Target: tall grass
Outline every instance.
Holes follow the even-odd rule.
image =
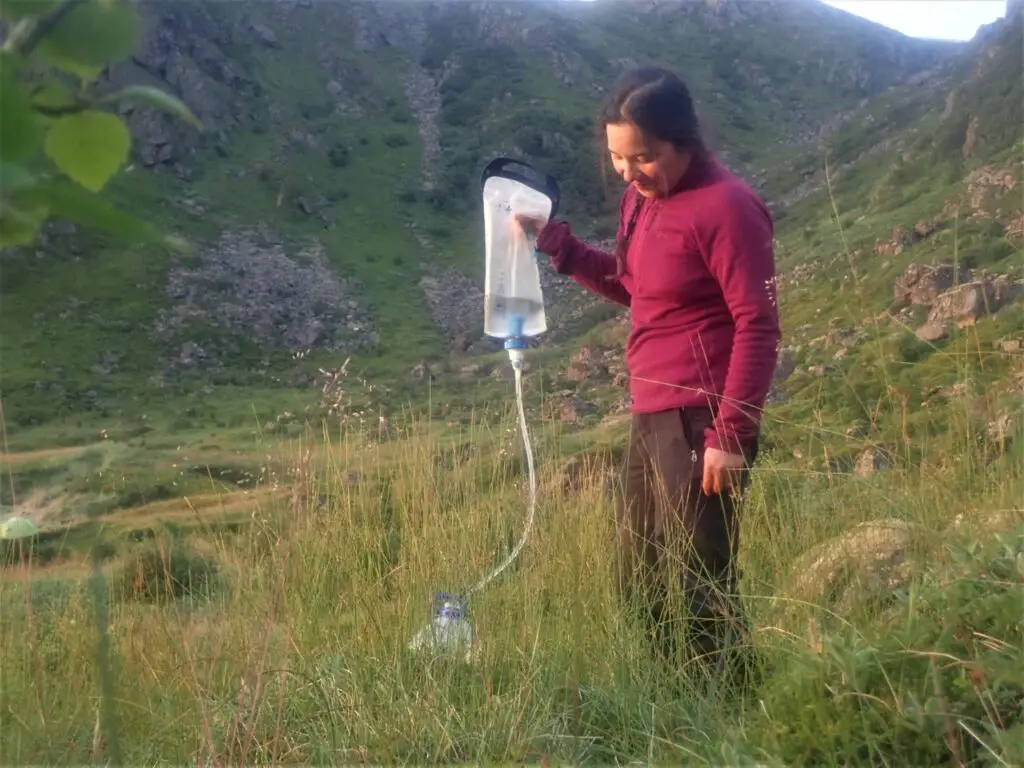
[[[928,473],[903,463],[872,477],[794,471],[774,450],[759,463],[744,512],[742,536],[743,589],[766,675],[758,687],[738,692],[705,687],[657,662],[616,599],[611,574],[613,510],[600,468],[574,488],[562,488],[558,442],[541,440],[542,499],[536,531],[517,563],[470,604],[479,651],[473,663],[416,655],[405,644],[428,617],[432,592],[465,588],[499,562],[520,533],[526,498],[513,421],[449,441],[413,423],[405,440],[378,443],[358,434],[342,443],[312,440],[295,448],[295,487],[287,503],[258,512],[243,533],[155,540],[123,562],[55,574],[22,562],[9,568],[3,591],[0,755],[5,763],[66,764],[102,761],[353,763],[504,761],[707,764],[1019,764],[1024,757],[1024,646],[1024,528],[1019,527],[1024,464],[1019,448],[1000,454],[966,440],[949,471]],[[815,548],[862,523],[894,518],[906,524],[907,540],[854,551],[842,564],[848,577],[807,584]],[[885,571],[881,580],[848,578]]]

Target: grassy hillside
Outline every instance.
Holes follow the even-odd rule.
[[[420,286],[421,277],[455,268],[480,282],[480,237],[474,178],[492,153],[512,150],[542,163],[562,179],[565,211],[585,234],[608,232],[610,210],[598,177],[592,123],[597,98],[621,67],[644,54],[680,68],[695,85],[711,134],[728,159],[757,177],[781,144],[798,142],[824,120],[943,58],[952,46],[909,40],[809,2],[648,7],[641,4],[501,3],[161,3],[142,3],[146,27],[135,59],[108,72],[109,84],[155,83],[179,95],[206,124],[203,135],[141,107],[128,115],[135,137],[134,166],[110,189],[113,199],[195,242],[199,252],[189,263],[172,254],[57,228],[45,247],[4,256],[3,313],[4,390],[9,424],[24,428],[58,417],[136,415],[139,410],[179,411],[177,397],[202,397],[204,388],[240,387],[255,393],[308,382],[319,366],[337,365],[350,353],[368,373],[396,375],[425,357],[439,359],[450,349]],[[324,291],[302,256],[318,242],[323,265],[340,285]],[[265,269],[237,275],[234,267],[262,251],[268,240],[282,251]],[[479,339],[479,313],[467,308],[452,323]],[[241,233],[258,227],[265,238],[249,248],[236,244]],[[652,50],[648,34],[652,23],[672,30]],[[224,305],[239,306],[239,321],[224,329]],[[195,295],[186,301],[167,287],[183,281]],[[254,328],[257,318],[276,313],[275,324]]]
[[[450,358],[428,311],[419,276],[462,265],[472,275],[473,218],[443,186],[460,155],[442,152],[436,177],[424,171],[414,74],[449,60],[474,74],[459,91],[442,88],[438,124],[446,151],[476,141],[480,156],[516,127],[534,130],[536,108],[572,113],[583,131],[588,88],[602,81],[596,54],[576,60],[573,87],[543,75],[549,59],[525,51],[609,50],[613,28],[624,50],[637,41],[624,33],[653,11],[598,4],[590,17],[576,6],[431,6],[421,15],[380,5],[256,6],[244,17],[228,5],[160,4],[137,63],[111,75],[111,82],[130,82],[156,71],[177,84],[212,129],[199,137],[166,120],[154,129],[147,112],[130,115],[138,138],[136,163],[113,186],[113,198],[196,240],[197,252],[188,258],[55,226],[39,250],[5,255],[4,410],[11,470],[0,503],[29,510],[47,524],[69,525],[114,515],[147,519],[152,503],[169,515],[192,515],[183,496],[240,491],[278,463],[277,452],[308,430],[380,429],[381,419],[400,419],[408,406],[437,420],[442,431],[477,421],[511,394],[502,354]],[[774,156],[765,193],[775,209],[786,350],[768,428],[768,447],[803,472],[849,467],[870,447],[888,455],[965,425],[980,433],[1012,424],[1020,386],[1020,252],[1019,119],[1020,16],[993,28],[936,69],[852,109],[838,130]],[[558,280],[549,284],[557,343],[531,355],[536,417],[577,428],[595,424],[620,405],[622,325],[616,320],[589,327],[615,308],[585,304]],[[914,265],[949,265],[960,282],[981,276],[986,309],[950,310],[929,326],[934,296],[908,306],[895,288]],[[489,129],[458,125],[450,113],[466,103],[481,109],[515,59],[550,97],[532,99]],[[831,10],[767,4],[764,17],[744,6],[719,16],[674,9],[710,36],[738,33],[754,22],[786,24]],[[846,39],[852,57],[872,40],[885,48],[877,29],[851,22]],[[525,18],[535,31],[486,58],[482,44],[518,29]],[[163,146],[174,126],[173,161],[153,164],[148,152]],[[324,40],[326,27],[351,31],[354,48]],[[787,127],[771,120],[756,125],[778,145]],[[891,54],[891,65],[930,55],[911,48]],[[876,78],[894,77],[870,57],[859,64]],[[201,35],[207,46],[176,42],[183,29]],[[591,148],[563,141],[562,161]],[[967,325],[959,332],[921,333],[941,323]],[[813,68],[812,47],[798,57],[805,77]],[[457,286],[445,296],[450,309],[463,303]],[[807,110],[825,96],[816,91],[806,97]],[[584,171],[564,175],[569,186],[586,176]],[[888,84],[857,79],[861,89]],[[598,354],[573,351],[584,341]],[[981,270],[1007,275],[993,283]],[[471,305],[455,318],[477,317]]]
[[[1008,297],[1019,297],[1023,240],[1019,157],[1024,145],[1020,134],[1022,94],[1017,62],[1022,58],[1020,15],[989,31],[974,48],[930,80],[893,89],[855,113],[843,128],[830,137],[820,154],[809,152],[793,165],[813,173],[802,192],[777,211],[784,288],[782,297],[791,347],[808,362],[826,364],[845,375],[852,409],[860,410],[878,399],[890,385],[909,394],[908,408],[916,411],[929,394],[967,373],[977,379],[978,392],[1001,398],[1004,407],[1017,410],[1020,356],[1013,351],[1022,329],[1020,307],[1013,298],[953,318],[964,330],[935,339],[915,334],[925,322],[931,301],[908,307],[895,289],[911,266],[945,265],[959,274],[956,282],[1006,280]],[[985,353],[976,367],[967,361],[975,355],[957,346],[966,336]],[[826,388],[840,380],[834,374],[818,382]],[[792,386],[808,385],[812,379],[797,377]],[[839,357],[829,360],[838,345],[844,349]],[[942,422],[945,413],[928,418]]]
[[[1019,12],[966,46],[917,45],[813,3],[423,5],[417,14],[395,4],[159,4],[137,70],[119,71],[113,81],[155,76],[177,84],[214,130],[197,137],[131,114],[140,153],[112,193],[200,243],[190,258],[54,229],[38,253],[4,254],[2,361],[7,439],[0,504],[41,522],[39,537],[0,549],[5,658],[0,753],[9,762],[67,763],[205,759],[292,762],[492,761],[805,765],[1014,765],[1022,763],[1024,539],[1024,335]],[[728,690],[654,666],[612,594],[610,473],[625,443],[620,375],[624,323],[548,282],[553,311],[573,332],[529,353],[525,397],[542,489],[536,529],[517,563],[470,606],[480,650],[471,666],[413,655],[404,645],[427,618],[431,592],[464,587],[501,560],[522,529],[524,464],[503,353],[451,354],[418,280],[436,274],[451,310],[478,257],[470,183],[477,158],[516,146],[559,170],[573,222],[599,236],[604,226],[587,122],[599,85],[668,23],[686,53],[650,51],[692,72],[718,143],[761,187],[775,210],[785,344],[742,530],[743,588],[764,678],[747,691]],[[835,129],[811,136],[808,127],[840,114]],[[436,95],[423,84],[446,72]]]
[[[921,439],[914,445],[945,463],[906,461],[869,477],[794,468],[778,451],[760,464],[744,520],[744,593],[758,629],[755,642],[766,664],[764,682],[748,693],[717,689],[654,665],[613,597],[607,547],[611,513],[600,472],[583,470],[573,482],[559,474],[560,455],[582,444],[592,448],[611,438],[607,427],[561,436],[547,432],[537,452],[544,492],[537,530],[516,565],[471,605],[480,648],[473,663],[419,657],[404,646],[427,618],[431,592],[462,587],[495,564],[522,526],[521,470],[515,472],[516,434],[491,418],[487,424],[442,436],[423,422],[402,422],[405,439],[379,444],[373,433],[325,448],[302,442],[284,457],[293,475],[262,478],[239,509],[223,491],[218,502],[196,494],[175,518],[150,506],[146,530],[134,534],[108,521],[99,555],[113,558],[96,574],[82,556],[8,569],[3,585],[5,654],[3,755],[10,761],[64,763],[207,759],[288,762],[525,761],[807,765],[889,762],[918,765],[1019,763],[1024,650],[1020,645],[1022,522],[1014,506],[1024,490],[1019,434],[1014,452],[999,457],[965,425],[952,436],[960,448],[949,454],[949,442]],[[810,447],[821,430],[806,422],[798,430]]]

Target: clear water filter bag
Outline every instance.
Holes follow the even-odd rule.
[[[559,192],[557,183],[552,177],[539,173],[527,163],[500,156],[489,163],[482,173],[482,187],[485,239],[485,302],[484,333],[492,337],[504,339],[539,335],[547,330],[540,276],[533,240],[516,221],[516,214],[524,214],[547,222],[557,211]],[[513,170],[509,166],[519,166],[535,178]]]

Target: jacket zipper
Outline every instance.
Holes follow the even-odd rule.
[[[641,282],[642,263],[642,254],[648,234],[654,219],[654,212],[659,202],[657,198],[649,201],[644,207],[642,211],[643,220],[640,229],[638,241],[634,243],[635,253],[634,259],[637,267],[634,271],[634,278],[636,282],[636,289],[637,293],[641,293],[642,281]]]

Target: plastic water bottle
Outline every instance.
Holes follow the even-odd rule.
[[[410,643],[412,649],[426,649],[438,650],[455,654],[463,654],[466,661],[470,661],[473,646],[474,634],[472,625],[461,602],[448,593],[439,593],[434,595],[435,610],[432,622],[421,630]]]

